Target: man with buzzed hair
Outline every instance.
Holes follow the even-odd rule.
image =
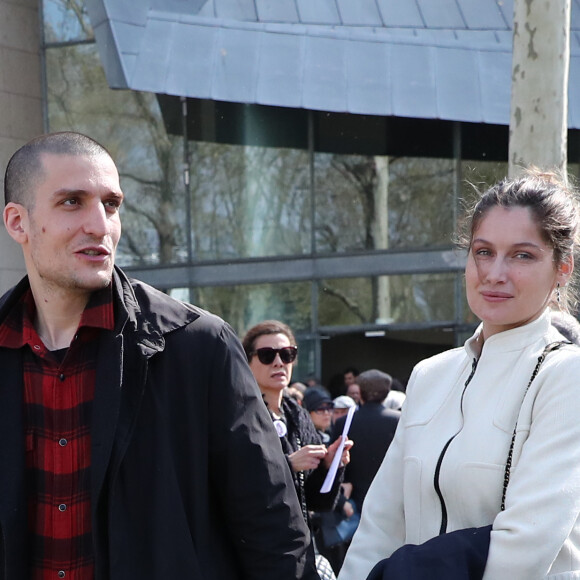
[[[361,406],[353,415],[348,437],[355,443],[350,451],[350,461],[345,470],[344,481],[353,485],[351,497],[358,509],[361,510],[368,490],[373,479],[381,464],[385,454],[392,440],[399,421],[400,412],[384,407],[383,403],[389,393],[392,382],[391,375],[376,369],[372,369],[360,373],[357,378],[357,383],[360,388]],[[345,418],[339,418],[334,425],[331,440],[335,440],[343,431]]]
[[[232,329],[223,320],[191,305],[185,304],[125,275],[113,262],[121,233],[120,209],[123,199],[117,168],[107,150],[90,138],[74,132],[43,134],[15,152],[6,169],[4,222],[9,235],[21,246],[28,276],[0,299],[0,568],[2,577],[18,579],[115,580],[209,580],[318,579],[308,533],[279,441],[241,347]]]

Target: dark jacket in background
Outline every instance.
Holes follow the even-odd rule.
[[[309,536],[293,487],[293,482],[275,431],[241,347],[232,329],[216,316],[177,301],[142,283],[129,279],[117,268],[114,275],[115,330],[102,332],[99,344],[92,426],[91,503],[97,580],[275,580],[317,579]],[[20,351],[1,348],[0,359],[0,578],[27,578],[27,512],[23,426],[23,375]],[[8,310],[29,287],[27,278],[0,300],[0,324]]]
[[[366,402],[354,413],[348,436],[354,443],[350,453],[350,462],[346,467],[344,481],[354,484],[351,497],[360,512],[366,495],[372,481],[381,464],[387,450],[393,438],[400,416],[400,412],[385,408],[381,402]],[[341,417],[335,423],[331,439],[335,440],[342,432],[346,417]]]
[[[320,493],[320,489],[328,472],[322,461],[317,469],[304,472],[302,474],[293,472],[289,460],[288,460],[297,493],[301,503],[308,511],[327,511],[332,510],[339,496],[340,485],[345,468],[339,468],[335,481],[330,492],[326,493]],[[283,396],[281,407],[287,419],[287,436],[279,438],[287,460],[289,455],[306,445],[322,445],[322,440],[307,411],[292,398],[287,396]]]

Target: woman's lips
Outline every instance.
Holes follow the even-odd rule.
[[[486,301],[493,302],[500,302],[505,301],[513,297],[510,293],[485,291],[480,293]]]

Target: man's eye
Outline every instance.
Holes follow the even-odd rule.
[[[77,205],[78,203],[77,199],[71,198],[69,199],[64,200],[63,204],[66,205],[70,206],[73,205]]]

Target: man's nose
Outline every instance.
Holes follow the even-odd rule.
[[[106,210],[102,203],[98,203],[90,206],[87,210],[84,223],[84,231],[88,234],[90,234],[96,237],[103,237],[108,233],[109,228]]]

